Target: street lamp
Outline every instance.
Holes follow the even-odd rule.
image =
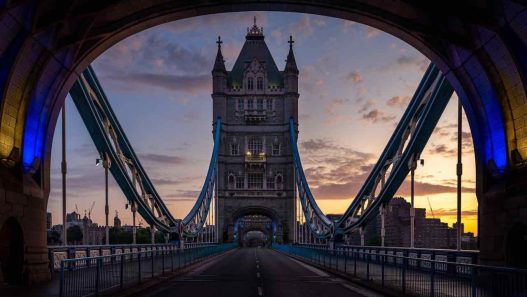
[[[411,222],[410,231],[410,248],[414,248],[415,242],[415,218],[414,197],[414,189],[415,169],[417,168],[417,164],[418,160],[422,167],[423,165],[424,167],[424,159],[420,159],[419,156],[416,158],[412,158],[409,165],[411,173],[411,198],[410,219],[411,217],[410,224]]]
[[[105,152],[102,156],[102,158],[97,158],[96,161],[96,166],[100,166],[101,162],[105,170],[105,229],[106,245],[109,245],[109,212],[108,191],[108,170],[110,166],[110,161],[107,153]]]

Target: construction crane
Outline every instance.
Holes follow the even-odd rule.
[[[91,213],[94,208],[95,204],[95,201],[93,201],[89,211],[88,213],[88,217],[91,221]]]
[[[429,206],[432,216],[432,218],[436,219],[435,218],[435,216],[430,202],[429,197],[427,197],[428,202]]]

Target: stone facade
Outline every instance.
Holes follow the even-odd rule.
[[[284,71],[279,71],[266,45],[262,29],[256,26],[256,22],[247,32],[246,41],[231,71],[226,70],[221,50],[221,41],[218,39],[218,51],[213,71],[213,119],[222,118],[221,143],[218,164],[218,212],[220,239],[224,241],[234,240],[236,221],[246,215],[265,215],[273,220],[276,240],[290,242],[292,238],[294,211],[294,166],[289,142],[289,121],[292,116],[297,123],[298,105],[298,71],[292,49],[293,40],[290,40],[290,50]]]

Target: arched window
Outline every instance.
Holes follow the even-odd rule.
[[[248,77],[250,78],[247,78],[247,89],[249,90],[253,90],[254,82],[252,77]]]
[[[258,77],[257,80],[257,89],[259,90],[263,90],[263,79],[262,77]]]

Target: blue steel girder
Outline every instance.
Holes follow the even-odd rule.
[[[453,89],[443,74],[439,71],[435,65],[431,64],[428,68],[411,101],[401,120],[398,124],[379,160],[374,167],[352,203],[345,213],[336,223],[336,232],[345,233],[365,225],[370,220],[374,218],[380,206],[386,204],[395,194],[417,160],[429,139],[453,93]]]
[[[84,73],[87,81],[97,97],[104,114],[108,119],[112,134],[112,139],[121,152],[120,156],[127,164],[130,168],[133,178],[135,178],[143,193],[150,195],[155,201],[155,206],[161,208],[162,212],[170,222],[170,225],[175,225],[177,220],[173,217],[156,190],[133,149],[125,133],[116,117],[102,88],[91,66],[89,66]]]
[[[170,230],[170,224],[160,211],[160,208],[155,206],[153,195],[145,191],[144,187],[141,182],[139,190],[134,181],[134,176],[137,177],[133,168],[137,168],[135,164],[125,155],[116,139],[115,127],[110,124],[107,113],[107,109],[103,107],[104,103],[104,98],[100,97],[95,93],[93,84],[90,84],[89,69],[82,73],[70,91],[70,94],[97,149],[101,154],[101,158],[107,158],[110,163],[109,169],[117,183],[130,203],[135,204],[140,215],[145,219],[147,223],[156,226],[159,230],[167,232]]]
[[[90,65],[82,74],[73,87],[70,92],[74,102],[101,156],[108,157],[111,163],[110,170],[116,181],[127,198],[129,202],[134,203],[137,207],[140,214],[149,224],[154,224],[160,231],[181,233],[189,237],[196,237],[202,229],[208,215],[216,183],[216,173],[219,148],[221,125],[221,118],[217,119],[215,125],[215,134],[213,151],[206,179],[197,201],[188,215],[182,220],[175,219],[171,214],[146,173],[133,149],[113,111],[103,90],[93,70]]]
[[[298,194],[304,216],[313,235],[318,238],[325,238],[349,232],[364,225],[375,216],[378,209],[392,198],[410,171],[410,168],[419,157],[433,131],[453,92],[452,88],[444,76],[435,65],[431,64],[428,68],[414,95],[378,161],[373,168],[354,200],[341,218],[334,222],[325,216],[319,208],[311,192],[303,171],[296,141],[295,121],[290,119],[290,138],[295,167],[295,180],[298,190]]]
[[[196,202],[187,216],[182,221],[184,235],[188,237],[194,237],[198,235],[205,223],[214,194],[214,190],[216,185],[217,175],[217,163],[220,145],[221,125],[221,117],[216,120],[214,135],[214,146],[206,178],[204,184]]]
[[[315,238],[326,238],[332,235],[334,228],[333,222],[325,216],[318,206],[312,194],[305,176],[300,157],[297,145],[294,119],[290,118],[290,139],[295,170],[295,181],[298,191],[298,196],[301,203],[302,211],[310,230]]]

